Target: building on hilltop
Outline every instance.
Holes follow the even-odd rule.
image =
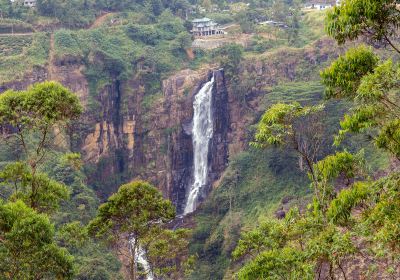
[[[193,27],[191,33],[195,36],[205,36],[218,35],[222,35],[226,33],[221,29],[217,23],[208,18],[203,18],[201,19],[196,19],[192,21]]]
[[[26,7],[32,8],[36,6],[36,0],[9,0],[13,3],[14,3],[25,6]]]
[[[28,7],[32,7],[31,8],[36,6],[36,0],[24,0],[23,5]]]
[[[280,22],[268,20],[268,21],[259,22],[258,24],[261,25],[268,25],[277,27],[282,28],[288,28],[289,26],[284,22]]]
[[[306,3],[304,8],[308,10],[308,9],[323,10],[331,8],[335,5],[331,3],[333,2],[331,1],[323,1],[319,2],[312,2]],[[336,3],[341,0],[337,0],[339,1],[335,1],[334,3]]]

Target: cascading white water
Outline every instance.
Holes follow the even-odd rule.
[[[146,273],[146,275],[145,279],[148,280],[154,280],[154,278],[150,270],[150,266],[146,258],[146,255],[144,251],[140,246],[136,255],[136,260],[143,268]]]
[[[209,142],[213,135],[212,104],[212,92],[214,84],[214,77],[202,87],[195,97],[193,105],[194,111],[192,133],[194,160],[194,164],[193,183],[187,193],[187,199],[184,211],[184,215],[193,212],[196,208],[201,190],[207,183],[208,173],[208,160]]]
[[[150,266],[146,258],[146,254],[142,247],[140,245],[135,254],[135,264],[137,263],[141,265],[143,267],[144,271],[146,274],[145,279],[148,280],[154,280],[153,274],[151,273]],[[133,246],[134,242],[135,242],[135,238],[132,238],[130,241],[130,246]]]

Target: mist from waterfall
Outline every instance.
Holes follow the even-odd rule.
[[[195,211],[202,188],[207,184],[208,174],[208,162],[209,142],[213,135],[212,103],[212,94],[214,83],[214,75],[211,80],[204,85],[197,94],[193,103],[194,113],[193,119],[192,134],[194,161],[193,183],[187,193],[187,199],[184,211],[184,215],[188,214]]]

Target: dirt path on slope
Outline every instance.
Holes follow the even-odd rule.
[[[116,13],[106,13],[102,15],[95,19],[96,20],[92,23],[88,29],[96,28],[103,24],[107,19],[110,16]]]
[[[35,32],[29,32],[27,33],[0,33],[0,37],[13,36],[31,36],[35,34]]]
[[[55,54],[54,56],[55,48],[54,38],[54,34],[53,32],[50,36],[50,45],[49,54],[48,71],[48,80],[53,80],[54,78],[54,60]]]

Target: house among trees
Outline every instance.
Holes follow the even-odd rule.
[[[305,9],[310,9],[323,10],[333,7],[333,5],[329,3],[324,3],[310,2],[305,5]]]
[[[17,0],[9,0],[13,3],[21,4],[26,7],[30,7],[31,8],[36,6],[36,0],[21,0],[23,1]]]
[[[281,28],[288,28],[289,26],[284,22],[280,22],[268,20],[268,21],[259,22],[258,24],[261,25],[269,25]]]
[[[218,24],[208,18],[203,18],[201,19],[196,19],[192,21],[193,26],[192,31],[191,31],[194,36],[205,36],[218,35],[222,35],[226,33],[220,28]]]

